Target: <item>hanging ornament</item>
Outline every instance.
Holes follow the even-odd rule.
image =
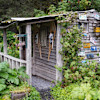
[[[53,49],[53,33],[50,33],[49,38],[50,43],[52,46]]]

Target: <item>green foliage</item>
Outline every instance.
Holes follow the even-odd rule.
[[[100,64],[97,63],[93,61],[94,62],[89,62],[89,61],[83,64],[80,63],[80,64],[81,65],[77,64],[74,60],[70,65],[69,69],[65,70],[64,71],[64,82],[63,87],[65,88],[61,88],[59,84],[56,87],[52,88],[52,89],[51,93],[55,100],[86,100],[84,99],[89,100],[99,100],[100,98],[100,87],[99,89],[100,85]]]
[[[6,90],[6,85],[2,84],[0,84],[0,91],[4,90],[5,88]]]
[[[16,47],[16,44],[20,43],[19,42],[18,38],[14,38],[14,37],[16,34],[16,33],[9,31],[7,31],[7,45],[8,49],[7,47],[8,55],[10,55],[14,57],[19,58],[19,49],[20,48]],[[4,32],[0,31],[0,42],[1,46],[0,44],[1,51],[3,51],[3,33]]]
[[[85,10],[91,7],[91,2],[86,0],[81,0],[79,6],[80,11],[81,10]]]
[[[56,7],[54,5],[50,5],[49,9],[48,7],[49,13],[50,14],[55,14],[56,10]]]
[[[46,12],[47,12],[48,7],[53,3],[53,4],[57,4],[58,2],[58,0],[48,0],[50,1],[46,0],[41,0],[43,1],[39,0],[24,0],[26,1],[20,0],[18,1],[14,0],[16,1],[12,0],[7,0],[3,1],[5,0],[0,0],[0,10],[1,8],[0,13],[1,17],[0,18],[2,20],[12,17],[31,17],[35,16],[34,13],[34,9],[42,10]]]
[[[81,64],[80,62],[80,66],[76,66],[76,64],[75,64],[69,67],[71,68],[64,71],[65,83],[64,85],[66,86],[67,84],[67,86],[72,83],[76,83],[79,82],[77,83],[84,82],[85,83],[90,82],[92,86],[93,87],[98,88],[100,85],[100,77],[99,79],[100,75],[100,74],[98,74],[100,71],[99,67],[100,65],[96,65],[98,64],[96,62],[92,62],[89,64],[90,63]]]
[[[61,2],[59,2],[57,7],[53,5],[50,6],[48,10],[49,10],[49,14],[55,14],[55,12],[59,12],[63,13],[67,11],[78,11],[82,10],[80,11],[87,10],[88,10],[92,8],[94,9],[94,8],[99,11],[100,11],[99,7],[100,3],[99,1],[100,1],[100,0],[95,0],[96,1],[92,0],[80,0],[78,3],[78,0],[70,0],[66,1],[68,0],[64,0]]]
[[[79,29],[78,28],[77,26],[73,26],[70,30],[69,28],[67,33],[66,29],[67,28],[65,28],[61,29],[62,38],[61,41],[62,47],[62,51],[60,51],[61,54],[63,58],[62,58],[64,62],[64,66],[65,68],[70,66],[70,63],[71,65],[73,60],[75,64],[76,63],[80,60],[80,59],[77,54],[78,49],[82,47],[81,42],[82,44],[81,39],[81,32],[83,32]],[[66,25],[62,25],[65,26],[66,27]]]
[[[55,100],[86,100],[84,99],[89,100],[99,100],[100,98],[100,94],[99,96],[100,90],[100,89],[96,88],[93,88],[90,83],[83,83],[79,84],[75,83],[77,84],[72,84],[64,88],[62,88],[58,86],[54,87],[51,92],[51,93],[53,96]]]
[[[34,13],[35,17],[45,16],[46,15],[45,12],[40,10],[34,9]]]
[[[71,9],[70,4],[65,0],[62,1],[64,2],[59,2],[58,5],[58,9],[56,10],[61,11],[70,11]]]
[[[1,8],[0,12],[1,18],[0,16],[0,21],[3,20],[9,19],[9,18],[13,16],[14,17],[31,17],[35,16],[34,9],[40,10],[43,12],[38,11],[42,14],[38,14],[38,16],[42,15],[43,14],[44,16],[43,10],[47,15],[48,9],[48,7],[53,4],[54,5],[56,6],[51,6],[51,8],[53,12],[58,11],[56,12],[64,10],[67,11],[72,11],[70,10],[74,11],[85,10],[93,8],[99,11],[100,13],[100,0],[80,0],[80,2],[77,1],[79,0],[63,0],[62,2],[58,2],[61,0],[41,0],[43,1],[39,0],[24,0],[26,1],[21,0],[17,1],[9,0],[0,0],[0,10]],[[56,11],[55,9],[56,7]]]
[[[77,4],[76,0],[70,0],[70,3],[71,4],[65,2],[68,2],[64,0],[64,1],[58,4],[61,5],[57,7],[59,8],[55,8],[53,5],[52,8],[57,10],[48,9],[50,10],[50,14],[67,14],[66,16],[60,15],[56,19],[58,23],[62,26],[61,33],[62,37],[61,40],[62,48],[60,52],[61,56],[62,54],[63,66],[63,70],[64,82],[62,82],[61,86],[65,88],[61,88],[60,85],[59,85],[54,88],[53,88],[51,93],[53,96],[55,100],[97,100],[100,98],[99,93],[100,93],[100,89],[98,89],[100,86],[100,69],[100,65],[99,65],[95,62],[90,62],[83,64],[80,62],[82,58],[78,57],[78,51],[82,46],[82,29],[83,28],[79,29],[76,24],[76,26],[75,27],[72,23],[76,22],[77,14],[77,13],[70,12],[66,12],[67,7],[69,6],[72,11],[73,9],[73,11],[80,8],[80,10],[84,10],[88,9],[87,6],[92,3],[91,2],[86,0],[81,0],[79,4],[78,2]],[[74,7],[71,3],[74,3],[75,1],[75,6],[78,4],[78,8],[76,7],[75,9]],[[60,72],[62,69],[61,70],[56,66],[55,66]]]
[[[91,8],[96,9],[99,13],[100,11],[100,0],[91,0]]]
[[[31,88],[31,92],[30,90],[29,96],[28,94],[23,100],[41,100],[41,98],[39,92],[38,93],[34,87],[29,87]]]
[[[9,90],[13,93],[20,93],[24,92],[27,93],[26,96],[21,100],[41,100],[39,92],[33,87],[27,84],[29,83],[25,82],[22,82],[19,86],[15,86],[11,85],[9,86]]]
[[[22,67],[17,70],[15,69],[11,69],[10,70],[9,65],[7,62],[4,62],[0,63],[0,95],[5,95],[3,94],[9,93],[9,89],[8,91],[9,87],[8,89],[9,85],[17,86],[20,85],[23,80],[26,80],[24,79],[29,77],[28,76],[27,74],[26,76],[25,69],[26,68]]]
[[[41,100],[39,92],[33,87],[27,84],[29,83],[25,82],[22,82],[21,84],[17,86],[13,85],[12,84],[8,86],[8,91],[10,91],[12,93],[19,93],[17,94],[22,93],[24,93],[25,91],[26,95],[23,99],[20,100]],[[11,95],[8,94],[10,93],[5,92],[5,94],[1,96],[0,95],[0,100],[11,100]],[[2,86],[2,88],[3,88],[3,87]],[[1,88],[0,87],[0,89],[1,89]]]

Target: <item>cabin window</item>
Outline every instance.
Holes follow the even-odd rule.
[[[44,29],[42,30],[41,31],[41,35],[40,33],[41,37],[41,46],[47,46],[47,31],[48,30]]]

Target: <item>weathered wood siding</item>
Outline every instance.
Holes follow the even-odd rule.
[[[88,17],[87,21],[80,21],[79,19],[79,22],[83,24],[84,23],[88,25],[87,28],[87,33],[88,33],[90,38],[84,39],[83,37],[82,42],[89,43],[90,43],[90,46],[96,46],[97,47],[97,51],[95,52],[91,51],[91,48],[83,48],[82,46],[82,50],[86,51],[85,52],[85,60],[90,60],[91,61],[96,60],[94,61],[100,62],[99,60],[100,56],[100,54],[98,57],[98,55],[100,52],[99,50],[100,46],[100,37],[96,37],[94,30],[95,27],[99,26],[100,28],[100,20],[98,20],[93,17],[92,18],[93,13],[90,13]],[[92,59],[88,59],[86,55],[88,54],[93,54],[94,56],[94,58]],[[95,38],[96,42],[94,45],[90,40],[91,37]]]
[[[41,51],[42,59],[40,56],[39,47],[38,49],[38,44],[35,43],[34,47],[33,48],[35,47],[35,57],[34,60],[35,58],[34,64],[35,62],[33,70],[35,67],[35,75],[39,76],[43,78],[51,81],[55,81],[56,79],[56,70],[54,66],[56,65],[56,39],[55,37],[54,44],[54,45],[50,55],[50,60],[48,61],[49,46],[49,40],[50,28],[50,24],[48,23],[46,24],[42,24],[40,29],[39,32],[41,32],[41,29],[46,29],[47,30],[46,34],[47,32],[47,37],[43,37],[47,39],[47,43],[45,44],[48,46],[41,46]],[[35,29],[34,32],[36,32]]]

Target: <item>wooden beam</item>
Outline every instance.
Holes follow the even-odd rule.
[[[61,37],[60,33],[61,31],[61,27],[58,23],[57,25],[57,31],[56,44],[56,63],[57,67],[61,68],[63,65],[62,57],[60,53],[59,52],[62,48],[62,46],[60,42]],[[58,71],[58,69],[56,69],[56,84],[57,82],[58,81],[62,81],[62,72]]]
[[[29,22],[20,22],[20,26],[22,26],[28,24],[26,25],[31,24],[43,23],[48,22],[55,21],[55,19],[46,19],[48,20],[43,20],[35,21],[31,22],[33,21]]]
[[[23,50],[22,52],[22,47],[19,47],[19,53],[20,59],[23,59],[23,52],[22,54]],[[22,38],[20,36],[19,38],[19,42],[21,43],[22,42]],[[21,35],[21,27],[19,27],[19,35]]]
[[[0,29],[5,29],[11,26],[11,25],[17,23],[15,22],[14,22],[10,24],[5,26],[0,26]]]
[[[32,78],[32,72],[31,74],[32,69],[31,71],[32,65],[32,58],[31,60],[32,56],[31,58],[32,54],[31,55],[32,51],[30,50],[32,50],[31,41],[31,24],[27,24],[29,25],[26,25],[26,29],[27,39],[27,43],[26,56],[27,65],[26,68],[26,73],[29,75],[30,79],[29,78],[28,82],[31,86],[32,82],[31,84]]]
[[[3,41],[4,53],[5,54],[7,55],[7,35],[6,37],[7,33],[6,35],[6,29],[4,29],[3,32]]]
[[[48,22],[55,21],[55,19],[49,19],[45,20],[41,20],[32,22],[26,23],[28,24],[32,24],[41,23]]]

